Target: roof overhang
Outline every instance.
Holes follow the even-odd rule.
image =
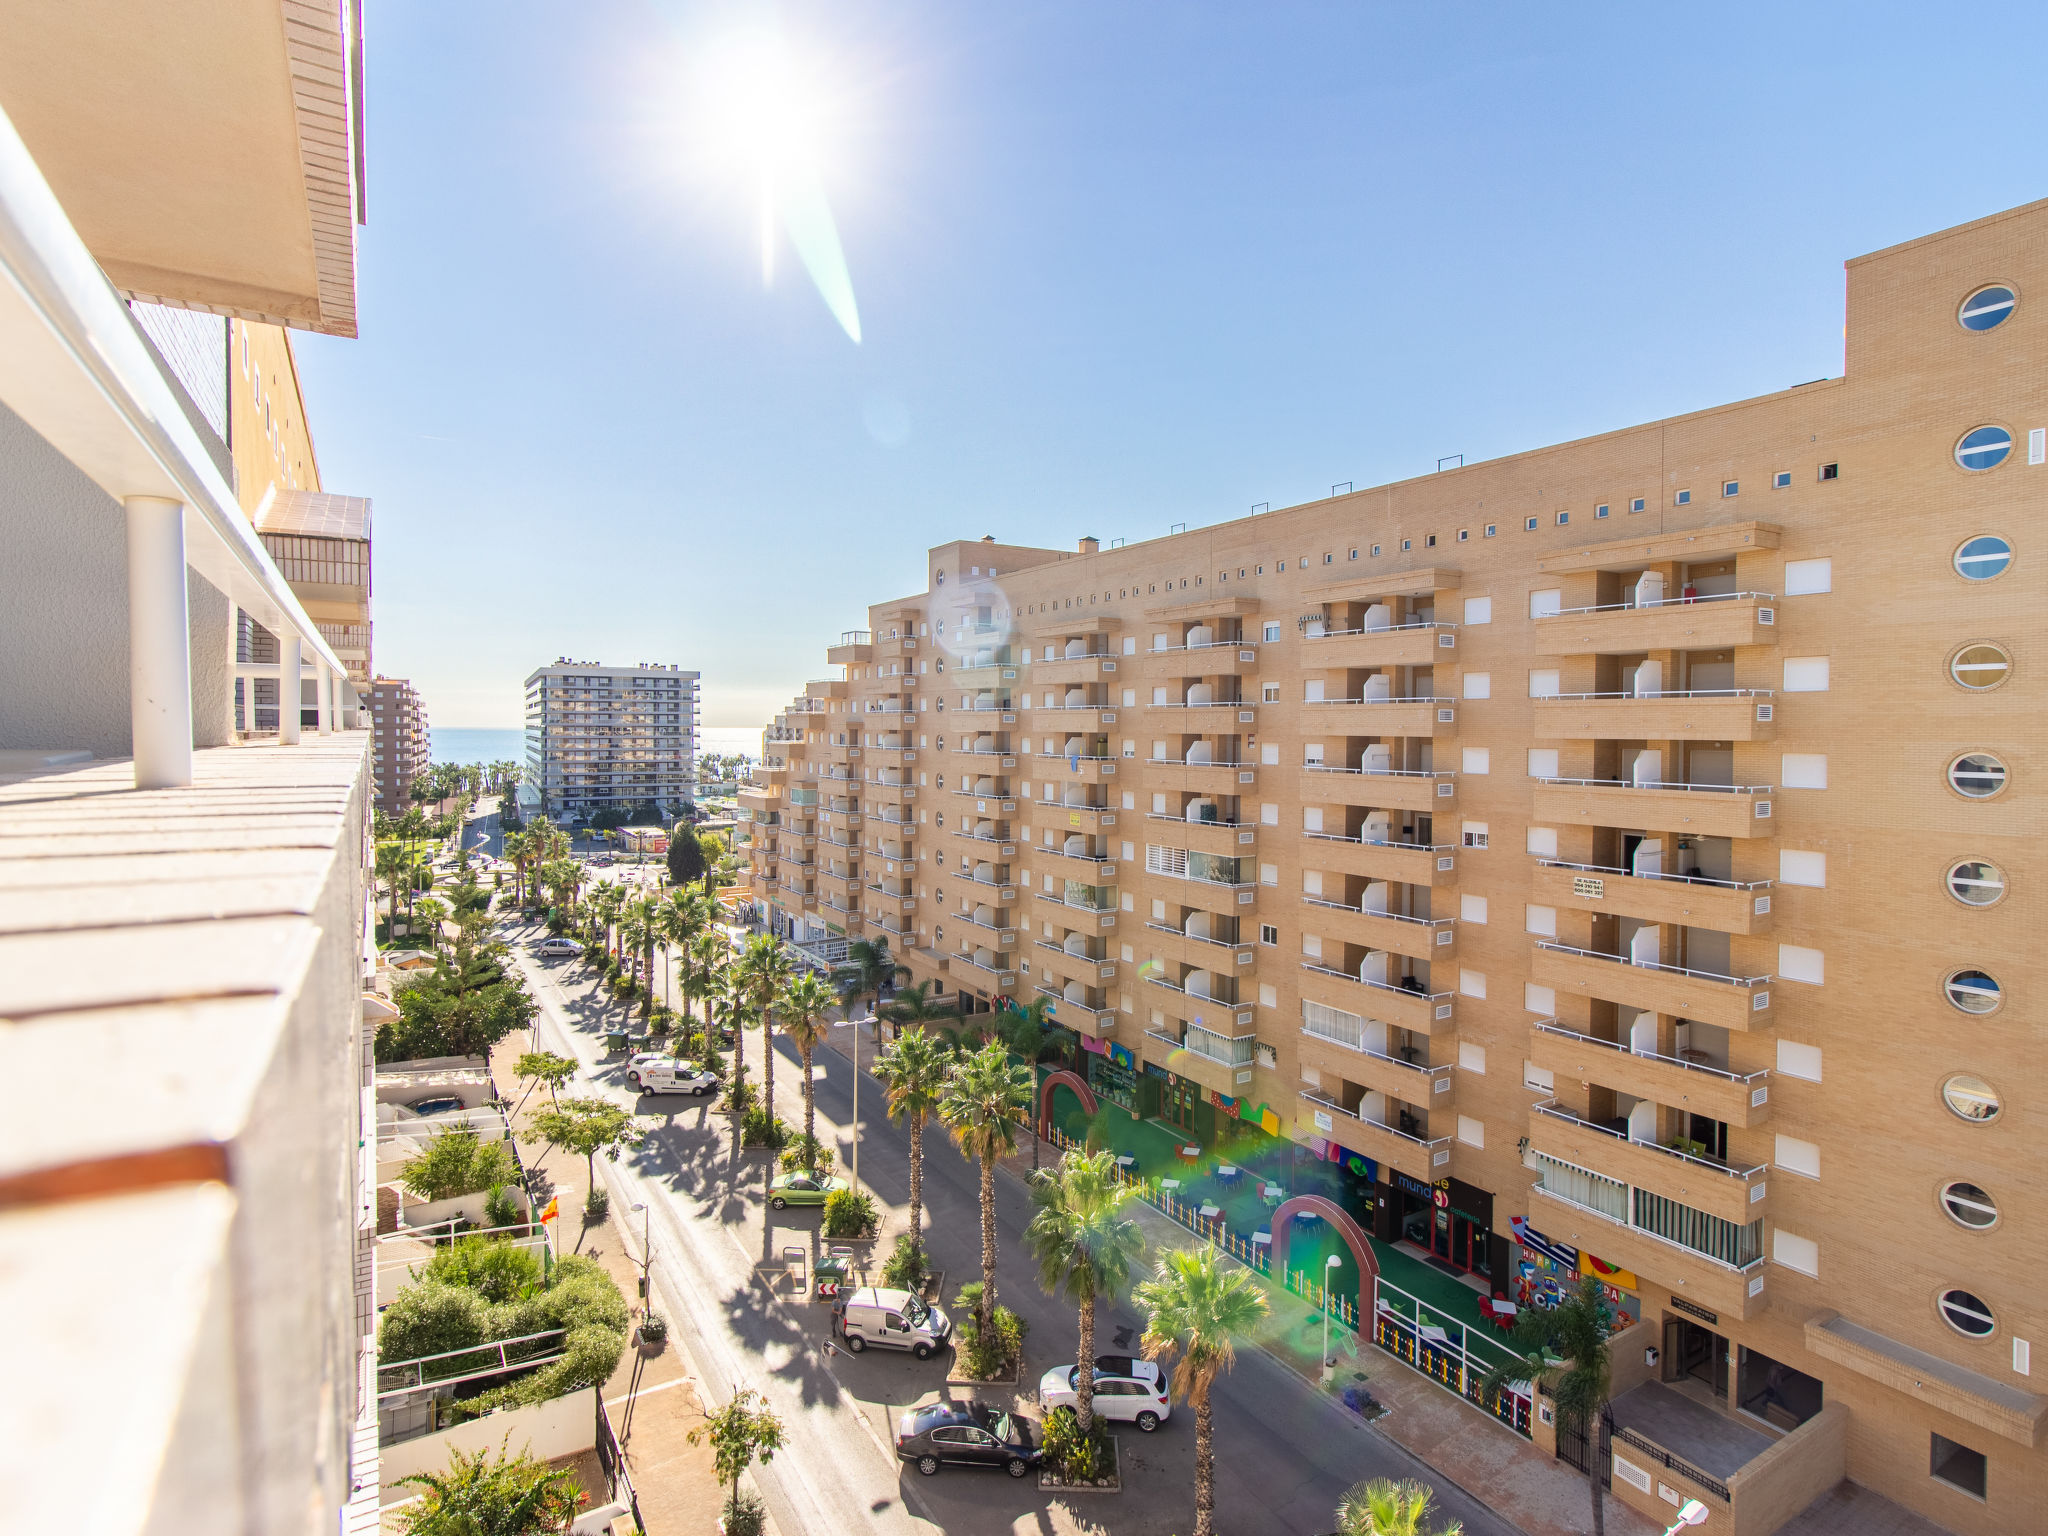
[[[59,3],[0,6],[0,102],[88,248],[115,285],[130,297],[337,335],[356,335],[354,227],[360,215],[359,0],[63,0]]]

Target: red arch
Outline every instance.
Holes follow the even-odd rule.
[[[1087,1114],[1092,1118],[1098,1112],[1098,1100],[1091,1088],[1081,1076],[1067,1069],[1057,1069],[1047,1074],[1040,1087],[1039,1102],[1039,1135],[1048,1137],[1052,1129],[1052,1096],[1055,1085],[1065,1085],[1075,1093]]]
[[[1298,1214],[1314,1214],[1327,1221],[1349,1246],[1357,1263],[1360,1275],[1358,1305],[1361,1324],[1368,1327],[1380,1269],[1367,1235],[1352,1216],[1327,1198],[1315,1195],[1299,1195],[1287,1200],[1274,1211],[1271,1221],[1272,1259],[1275,1274],[1285,1277],[1288,1243],[1293,1219]]]

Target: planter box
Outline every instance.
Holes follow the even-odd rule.
[[[953,1347],[952,1364],[946,1378],[947,1385],[991,1386],[1015,1386],[1023,1377],[1022,1353],[1008,1375],[991,1378],[983,1378],[972,1376],[966,1373],[964,1358],[964,1348],[956,1343]]]
[[[1067,1482],[1051,1471],[1041,1470],[1039,1476],[1040,1490],[1084,1494],[1117,1494],[1121,1492],[1120,1474],[1121,1458],[1118,1436],[1109,1436],[1111,1471],[1106,1479],[1095,1482]]]

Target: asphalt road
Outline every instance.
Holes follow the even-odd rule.
[[[764,1209],[765,1159],[749,1154],[734,1177],[729,1162],[729,1122],[699,1099],[634,1097],[595,1039],[602,1006],[588,997],[580,968],[544,967],[529,953],[539,931],[528,929],[515,946],[537,985],[545,1044],[579,1058],[594,1084],[637,1109],[655,1130],[637,1153],[605,1168],[620,1219],[635,1201],[651,1204],[657,1296],[712,1396],[721,1402],[735,1383],[765,1391],[790,1431],[786,1450],[755,1476],[784,1536],[808,1532],[1074,1532],[1103,1529],[1168,1536],[1192,1525],[1193,1415],[1183,1409],[1152,1437],[1125,1431],[1126,1489],[1113,1498],[1048,1495],[1026,1481],[953,1470],[927,1480],[896,1463],[887,1437],[894,1410],[943,1382],[945,1356],[921,1365],[895,1353],[825,1354],[826,1308],[804,1297],[777,1293],[770,1278],[785,1246],[817,1251],[815,1214]],[[1214,1395],[1218,1526],[1226,1532],[1305,1536],[1330,1530],[1332,1511],[1346,1487],[1375,1476],[1434,1478],[1410,1454],[1319,1394],[1263,1350],[1245,1349]],[[1028,1322],[1027,1375],[1075,1357],[1075,1310],[1041,1292],[1018,1245],[1030,1200],[1020,1180],[997,1175],[1002,1299]],[[931,1127],[926,1134],[927,1247],[952,1289],[979,1272],[977,1172]],[[862,1182],[882,1202],[900,1208],[907,1202],[908,1136],[883,1116],[877,1085],[862,1077]],[[835,1052],[823,1051],[815,1099],[821,1139],[837,1143],[841,1168],[850,1162],[854,1069]],[[1454,1487],[1439,1483],[1439,1521],[1462,1520],[1468,1536],[1512,1536],[1514,1527]],[[793,1124],[801,1117],[800,1063],[785,1049],[777,1065],[778,1110]],[[1098,1318],[1098,1348],[1110,1349],[1119,1328],[1141,1331],[1129,1306],[1104,1306]],[[759,1038],[748,1038],[749,1072],[759,1078]]]

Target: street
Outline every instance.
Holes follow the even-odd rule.
[[[1125,1489],[1115,1496],[1046,1494],[1024,1481],[950,1470],[928,1480],[897,1464],[888,1438],[896,1409],[943,1383],[948,1355],[923,1364],[895,1354],[825,1354],[825,1306],[774,1287],[784,1248],[820,1253],[815,1212],[768,1213],[761,1197],[769,1163],[764,1153],[744,1154],[734,1188],[729,1171],[729,1122],[704,1100],[640,1098],[636,1107],[653,1132],[637,1152],[607,1168],[617,1212],[642,1199],[652,1205],[656,1295],[712,1397],[722,1401],[736,1384],[764,1391],[789,1431],[785,1452],[754,1475],[784,1536],[813,1531],[1129,1531],[1168,1535],[1192,1524],[1193,1414],[1183,1407],[1153,1436],[1121,1431]],[[1328,1532],[1337,1500],[1352,1483],[1377,1476],[1433,1478],[1409,1453],[1316,1392],[1264,1351],[1247,1345],[1214,1391],[1218,1526],[1231,1532]],[[1031,1203],[1022,1182],[1004,1171],[997,1179],[1002,1300],[1029,1324],[1021,1403],[1033,1417],[1036,1375],[1076,1354],[1075,1311],[1041,1292],[1018,1243]],[[606,1067],[596,1029],[608,1011],[580,966],[543,966],[531,952],[542,930],[530,926],[506,932],[540,1002],[539,1044],[576,1058],[597,1090],[632,1103],[617,1067]],[[927,1250],[948,1278],[946,1296],[979,1273],[977,1174],[933,1125],[926,1128]],[[886,1120],[876,1083],[861,1080],[862,1184],[900,1219],[908,1194],[908,1132]],[[836,1146],[842,1171],[850,1161],[854,1068],[835,1051],[820,1050],[816,1102],[820,1139]],[[1439,1484],[1439,1520],[1461,1519],[1469,1536],[1508,1536],[1515,1528],[1454,1487]],[[777,1109],[787,1122],[801,1124],[801,1065],[785,1045],[777,1062]],[[1141,1321],[1127,1305],[1103,1305],[1097,1325],[1099,1350],[1135,1342]],[[1175,1244],[1194,1240],[1147,1210],[1147,1234]],[[750,1075],[758,1082],[760,1038],[749,1036]],[[1381,1358],[1374,1370],[1401,1369]]]

